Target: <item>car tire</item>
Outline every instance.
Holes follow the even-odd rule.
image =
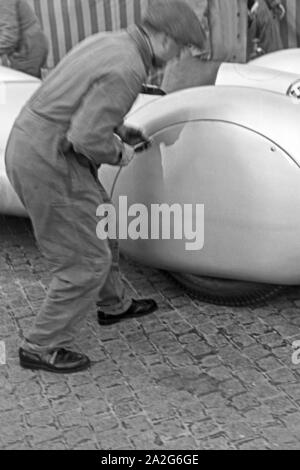
[[[218,305],[238,307],[239,306],[253,306],[262,304],[281,293],[284,288],[283,286],[265,284],[222,279],[205,277],[184,273],[172,273],[170,275],[182,286],[200,300],[207,303]]]

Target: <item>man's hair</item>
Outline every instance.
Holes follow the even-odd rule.
[[[200,49],[204,47],[206,39],[205,31],[201,24],[201,23],[193,9],[184,1],[180,0],[149,0],[148,8],[142,19],[142,26],[158,32],[163,32],[174,39],[177,42],[182,45],[193,45]]]

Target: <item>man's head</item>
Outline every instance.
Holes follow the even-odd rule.
[[[178,56],[183,48],[192,45],[200,49],[204,47],[206,39],[204,30],[196,14],[192,9],[185,1],[175,0],[149,0],[149,5],[142,21],[142,26],[149,34],[157,66],[161,66],[170,60]]]

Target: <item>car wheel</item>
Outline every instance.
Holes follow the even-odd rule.
[[[204,277],[185,273],[172,273],[169,274],[187,290],[195,295],[201,301],[218,305],[231,306],[251,306],[263,303],[279,294],[284,288],[283,286],[238,281],[215,278]]]

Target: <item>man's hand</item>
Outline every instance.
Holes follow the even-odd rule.
[[[146,137],[140,129],[135,128],[128,126],[123,125],[117,128],[115,132],[115,133],[120,137],[123,142],[133,147],[150,143],[149,139]]]
[[[131,161],[134,157],[135,153],[134,148],[123,142],[119,135],[115,134],[115,143],[118,155],[118,160],[115,165],[122,166],[127,166]]]

